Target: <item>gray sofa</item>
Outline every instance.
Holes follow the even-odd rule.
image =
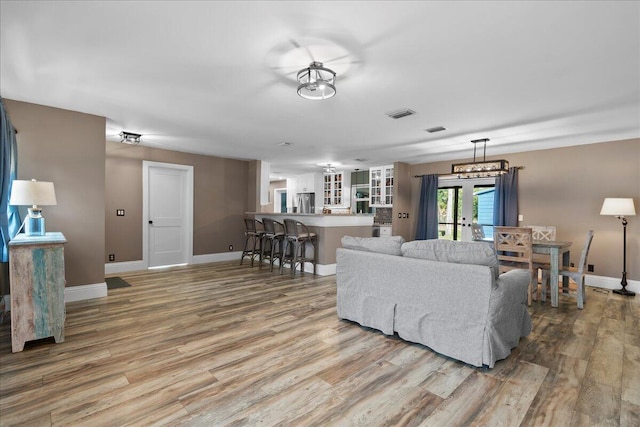
[[[529,276],[527,271],[513,270],[499,275],[497,259],[491,246],[481,242],[456,242],[437,240],[405,242],[401,237],[361,238],[345,236],[342,240],[342,248],[337,248],[337,316],[378,330],[387,335],[398,334],[402,339],[422,344],[439,353],[478,367],[493,367],[496,361],[507,357],[518,344],[520,338],[531,332],[531,319],[527,309],[527,291]]]

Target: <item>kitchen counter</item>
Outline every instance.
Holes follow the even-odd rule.
[[[258,219],[265,217],[269,217],[281,222],[285,218],[290,218],[298,220],[308,226],[329,227],[372,226],[374,217],[373,214],[312,214],[290,213],[247,213],[254,216]]]
[[[335,275],[336,267],[336,249],[341,246],[341,240],[343,236],[366,237],[371,237],[374,215],[370,214],[318,214],[249,212],[245,215],[261,220],[266,217],[281,222],[286,218],[294,219],[308,226],[310,230],[317,234],[318,243],[318,254],[317,275]],[[305,263],[305,271],[313,272],[311,264]]]

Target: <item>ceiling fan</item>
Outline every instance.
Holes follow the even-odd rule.
[[[294,38],[290,38],[276,45],[267,55],[267,64],[280,79],[289,83],[297,83],[304,94],[300,93],[301,97],[314,96],[314,92],[322,88],[313,87],[314,78],[335,86],[335,79],[345,80],[361,62],[357,54],[358,49],[353,41],[349,41],[343,37],[340,41],[334,37],[310,36],[301,36]]]

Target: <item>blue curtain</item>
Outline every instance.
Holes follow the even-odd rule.
[[[518,226],[518,168],[512,167],[509,172],[496,178],[495,182],[494,213],[494,225],[499,226]]]
[[[15,135],[15,131],[6,112],[2,99],[0,99],[0,117],[1,121],[0,138],[0,242],[2,245],[1,262],[8,262],[8,244],[11,239],[18,231],[20,224],[20,220],[17,206],[10,206],[9,203],[11,184],[16,177],[17,169],[17,144]]]
[[[433,174],[431,175],[423,175],[421,178],[421,185],[416,236],[416,240],[438,239],[438,205],[437,201],[438,187],[438,175]]]

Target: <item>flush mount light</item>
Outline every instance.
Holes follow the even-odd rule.
[[[336,167],[331,165],[332,164],[327,164],[327,165],[323,167],[323,172],[326,173],[333,174],[331,173],[336,173]]]
[[[119,135],[121,138],[121,143],[136,145],[140,143],[140,139],[142,135],[140,134],[124,131],[122,131]]]
[[[474,178],[495,177],[508,172],[509,165],[507,161],[505,160],[486,161],[486,142],[490,140],[487,138],[470,141],[474,144],[474,159],[472,163],[452,164],[452,174],[456,174],[460,178]],[[484,147],[483,161],[476,162],[476,147],[478,143],[483,143]]]
[[[322,63],[314,61],[306,68],[299,71],[297,75],[297,79],[300,84],[297,89],[298,95],[306,99],[315,100],[321,100],[333,97],[336,93],[335,83],[336,73],[329,69],[324,67]]]

